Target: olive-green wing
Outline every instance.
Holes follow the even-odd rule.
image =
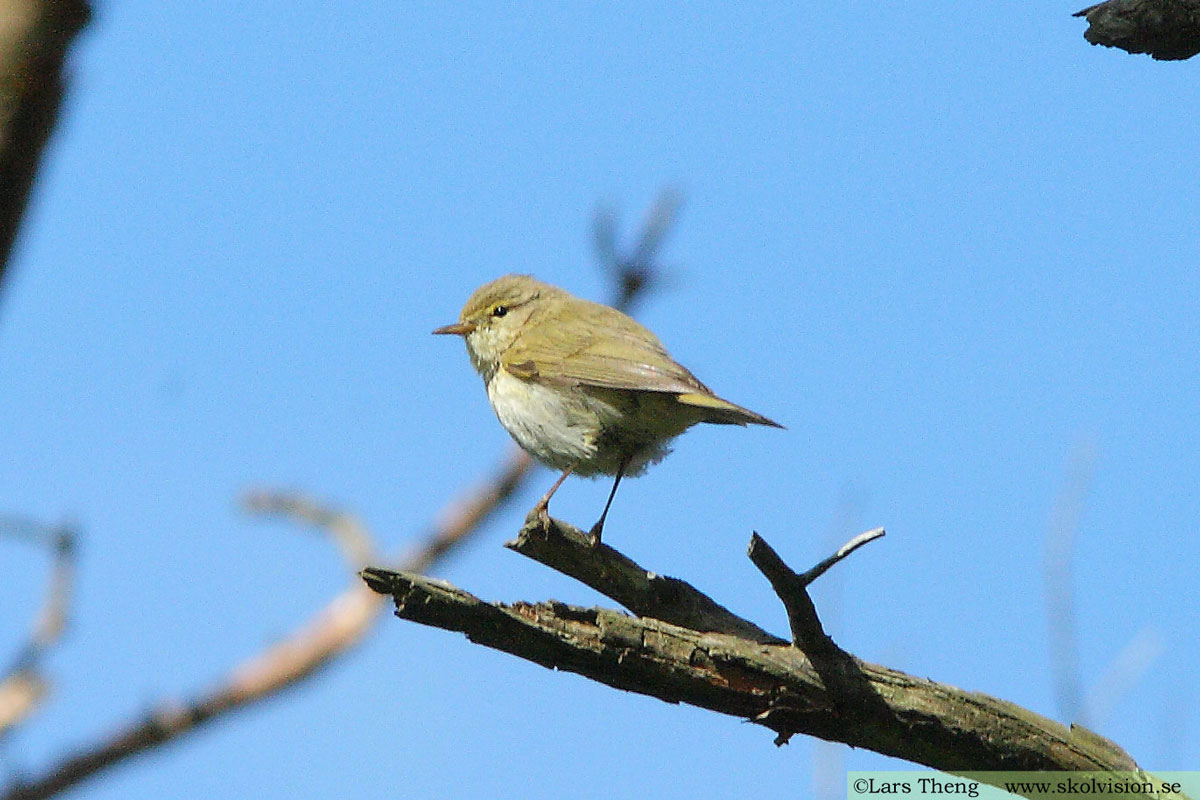
[[[585,301],[575,301],[570,308],[548,310],[530,317],[517,340],[502,356],[503,367],[518,377],[562,385],[579,385],[605,388],[676,393],[710,393],[708,389],[683,366],[674,361],[654,334],[630,318],[615,309]]]
[[[586,305],[572,307],[570,319],[562,319],[563,309],[535,313],[529,318],[519,338],[502,356],[502,368],[520,379],[560,385],[656,392],[674,394],[679,403],[699,409],[705,422],[745,425],[749,423],[782,427],[768,418],[718,397],[684,367],[676,362],[653,333],[615,309],[583,301]]]

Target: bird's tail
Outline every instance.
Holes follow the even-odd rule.
[[[764,416],[713,395],[698,393],[683,393],[676,396],[679,403],[703,410],[705,414],[703,421],[716,424],[735,424],[740,425],[757,424],[779,428],[783,426]]]

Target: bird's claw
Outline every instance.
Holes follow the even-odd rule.
[[[526,524],[534,524],[544,531],[550,530],[552,523],[548,511],[548,506],[539,502],[528,514],[526,518]]]

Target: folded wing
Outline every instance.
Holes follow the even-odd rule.
[[[619,311],[592,303],[587,324],[556,319],[554,311],[531,316],[523,335],[503,354],[502,362],[506,370],[518,377],[552,384],[675,394],[679,403],[703,410],[705,421],[723,424],[758,424],[781,427],[770,419],[718,397],[688,370],[673,359],[661,342],[653,333]],[[546,335],[529,335],[543,326]]]

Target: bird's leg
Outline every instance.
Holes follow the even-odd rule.
[[[590,546],[594,548],[600,544],[603,527],[606,517],[624,472],[630,462],[630,457],[626,456],[622,460],[617,471],[613,486],[605,506],[599,519],[592,527],[589,533],[590,537]]]
[[[527,518],[536,516],[542,525],[548,528],[549,526],[548,504],[551,498],[565,480],[573,471],[573,467],[568,467],[539,501],[530,512]]]

